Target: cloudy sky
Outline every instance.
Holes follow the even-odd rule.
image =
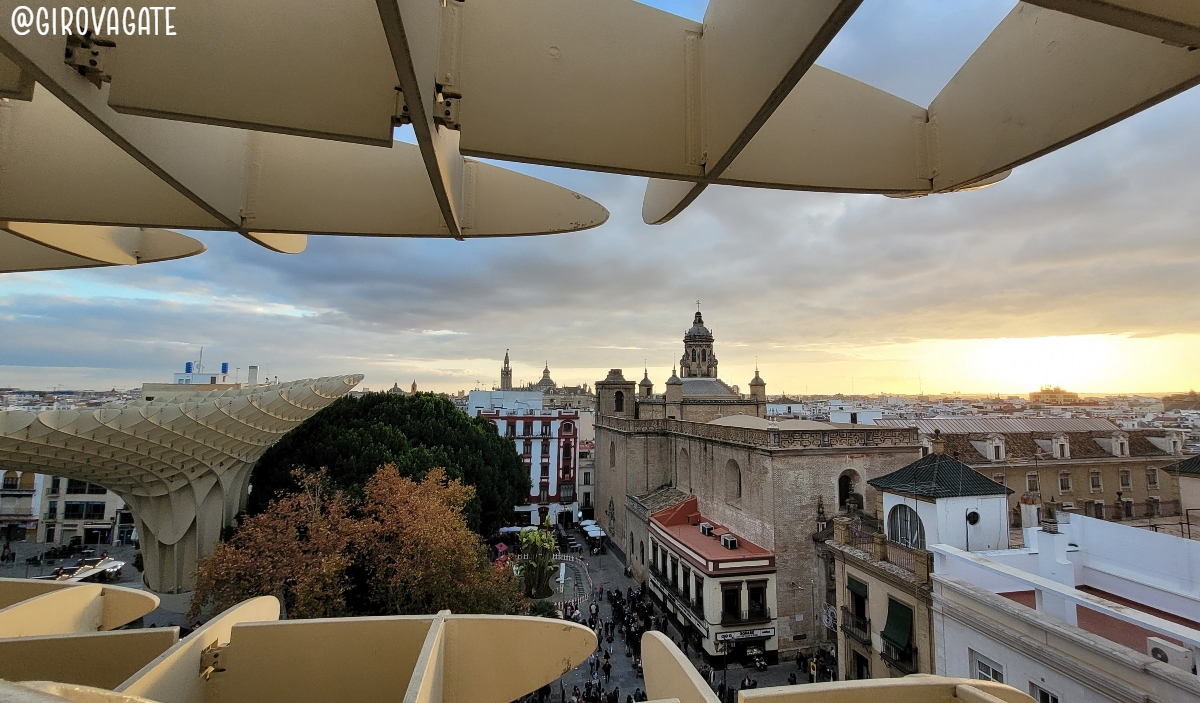
[[[757,362],[771,392],[953,392],[1025,393],[1045,383],[1087,392],[1168,392],[1200,386],[1200,131],[1200,90],[1193,90],[1014,172],[1005,182],[978,192],[904,200],[868,196],[711,188],[667,226],[648,227],[639,218],[645,179],[518,165],[514,167],[584,193],[607,206],[612,216],[604,227],[570,235],[470,242],[314,237],[302,256],[275,255],[229,233],[195,233],[210,249],[203,256],[150,266],[0,276],[0,387],[120,387],[167,380],[203,347],[206,363],[258,364],[283,379],[360,371],[371,389],[416,381],[421,389],[450,391],[493,385],[506,347],[511,351],[517,379],[535,380],[547,360],[558,383],[594,382],[615,366],[639,378],[644,363],[659,387],[682,350],[681,338],[699,301],[716,338],[722,378],[745,387]],[[868,0],[818,62],[925,106],[1013,5],[1012,0]],[[703,16],[704,1],[660,1],[657,6],[697,19]]]

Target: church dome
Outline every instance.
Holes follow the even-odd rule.
[[[695,315],[692,327],[685,332],[685,341],[698,338],[711,339],[712,335],[709,329],[704,326],[701,312],[697,311]]]
[[[666,382],[667,385],[682,385],[682,380],[677,376],[674,367],[672,373],[670,377]]]
[[[644,377],[639,384],[640,387],[646,387],[653,388],[653,383],[648,377],[648,370],[644,372]]]
[[[547,361],[542,377],[534,386],[535,389],[545,392],[556,388],[556,383],[551,379]]]

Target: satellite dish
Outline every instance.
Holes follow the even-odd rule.
[[[976,510],[972,510],[967,513],[966,518],[967,523],[972,526],[978,524],[980,519],[980,515]]]

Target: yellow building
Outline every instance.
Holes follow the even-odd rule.
[[[1057,386],[1052,387],[1048,386],[1044,386],[1038,391],[1029,393],[1029,402],[1055,405],[1077,404],[1080,400],[1078,393],[1066,391]]]

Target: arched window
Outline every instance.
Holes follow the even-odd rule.
[[[700,360],[702,361],[706,361],[706,349],[701,348],[700,353]]]
[[[615,412],[624,412],[624,395],[622,391],[616,391],[614,398],[614,406]]]
[[[847,469],[839,476],[837,484],[838,505],[839,509],[845,509],[848,505],[852,503],[855,509],[860,510],[864,509],[864,497],[857,491],[860,484],[860,477],[858,473],[851,469]]]
[[[844,474],[838,478],[838,504],[839,508],[844,508],[852,492],[853,486],[852,477],[848,474]]]
[[[616,462],[615,459],[615,442],[610,441],[609,454],[609,461],[610,467],[615,467]]]
[[[739,502],[742,496],[742,476],[740,467],[735,460],[730,459],[726,465],[725,479],[726,495],[726,500],[732,502]]]
[[[562,432],[565,434],[570,434],[573,430],[573,423],[569,422],[564,422],[562,425]]]
[[[697,359],[696,349],[692,347],[690,357],[691,355],[691,361],[695,362]]]
[[[645,548],[644,541],[639,541],[640,563],[644,565],[645,563]]]
[[[916,511],[907,505],[900,504],[893,507],[888,516],[887,528],[888,538],[905,546],[918,549],[925,549],[925,532],[921,521]]]

